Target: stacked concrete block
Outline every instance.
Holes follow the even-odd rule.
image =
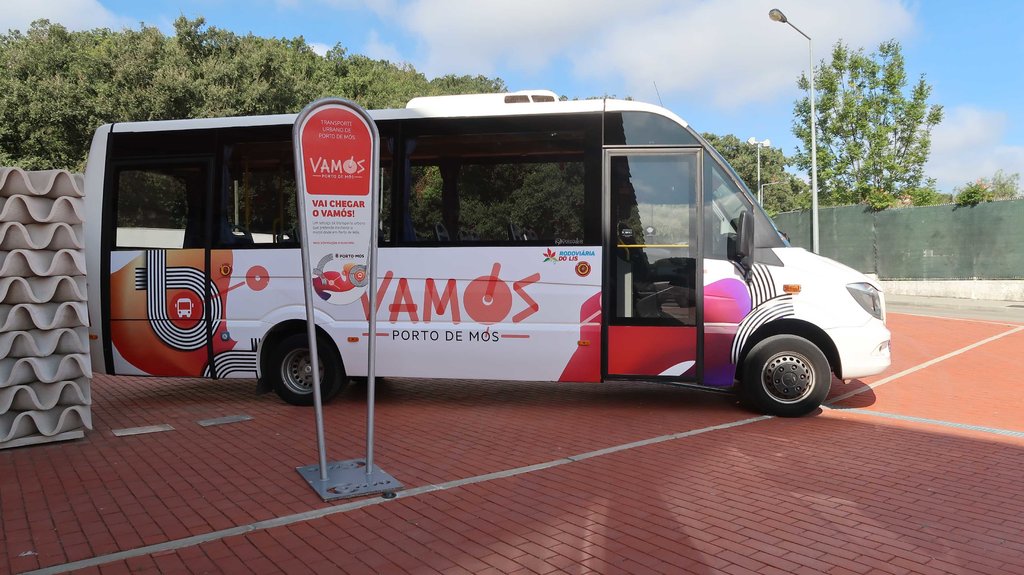
[[[82,215],[84,211],[81,176],[62,171],[26,172],[16,168],[0,168],[0,449],[83,437],[85,429],[91,429],[90,394],[91,366],[88,354],[88,324]]]

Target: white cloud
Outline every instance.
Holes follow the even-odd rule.
[[[316,0],[320,3],[336,9],[347,10],[367,9],[381,16],[393,15],[398,5],[399,0]],[[291,3],[298,4],[300,0],[282,0]]]
[[[412,0],[399,10],[400,23],[420,40],[423,57],[414,62],[429,75],[444,73],[493,74],[497,69],[506,68],[537,73],[549,65],[553,59],[566,56],[591,44],[586,36],[600,29],[602,22],[610,20],[620,3],[610,0],[519,0],[515,2],[482,2],[475,0]],[[636,0],[631,8],[656,7],[666,3],[661,0]]]
[[[1000,169],[1008,174],[1024,172],[1024,146],[1010,146],[1002,143],[1007,121],[1004,113],[968,106],[946,109],[944,121],[933,129],[931,154],[926,169],[926,174],[937,179],[938,188],[945,192],[951,192],[953,188],[981,178],[990,178]]]
[[[25,32],[33,21],[40,19],[47,19],[54,23],[58,23],[72,30],[86,30],[96,28],[109,28],[117,30],[127,27],[135,27],[138,22],[114,14],[108,10],[97,0],[34,0],[6,2],[0,14],[0,33],[15,29]]]
[[[325,56],[332,46],[323,43],[309,42],[309,47],[317,54],[321,56]]]
[[[771,99],[793,88],[797,76],[808,67],[808,42],[793,29],[768,19],[767,13],[778,0],[633,0],[627,4],[614,0],[519,0],[515,2],[481,2],[477,0],[410,0],[396,9],[395,19],[420,42],[413,63],[429,75],[441,73],[493,74],[501,68],[526,73],[550,72],[552,64],[568,62],[575,77],[614,87],[610,92],[626,93],[652,101],[655,81],[664,96],[694,95],[709,99],[718,107],[729,108]],[[827,58],[835,41],[841,37],[847,45],[873,51],[882,40],[909,36],[914,30],[913,13],[898,0],[865,0],[855,3],[840,1],[791,0],[781,5],[799,28],[813,37],[815,62]]]
[[[396,46],[382,41],[377,30],[370,30],[368,38],[362,53],[370,58],[384,60],[397,64],[401,64],[405,61]]]

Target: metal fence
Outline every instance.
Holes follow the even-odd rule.
[[[876,212],[862,205],[824,208],[819,209],[820,253],[866,273],[875,273],[882,279],[1024,279],[1024,199],[984,203],[971,207],[948,205],[889,209]],[[787,233],[793,245],[811,249],[810,211],[780,213],[774,220],[779,230]]]

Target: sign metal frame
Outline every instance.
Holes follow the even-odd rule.
[[[353,102],[340,98],[324,98],[307,105],[298,116],[293,127],[293,137],[306,314],[313,392],[318,454],[318,463],[295,468],[324,501],[377,493],[389,494],[403,485],[374,464],[374,435],[377,285],[377,256],[379,220],[379,133],[373,120],[365,110]],[[327,463],[318,350],[317,346],[315,303],[320,300],[337,305],[360,305],[360,298],[367,285],[369,294],[368,333],[366,458]],[[312,216],[316,203],[311,200],[334,202],[347,211],[346,200],[331,199],[364,197],[365,206],[353,210],[351,225],[333,233],[355,235],[357,245],[365,234],[369,236],[364,263],[357,257],[346,263],[340,254],[320,253],[336,242],[322,239],[331,236],[332,227],[318,224]],[[328,149],[350,154],[347,160],[343,158],[308,157],[304,138],[311,129],[322,145],[314,146],[319,152]],[[330,275],[322,268],[336,259],[342,267]],[[369,169],[369,189],[364,192],[359,182],[367,178],[358,175]],[[365,166],[366,156],[355,157],[360,152],[369,152],[370,167]],[[365,129],[369,142],[360,142],[361,128]],[[312,168],[310,172],[317,182],[307,181],[307,165]],[[349,243],[348,251],[358,251],[360,246]],[[314,295],[314,280],[321,289]],[[365,230],[368,216],[370,230]],[[312,258],[319,258],[315,267]]]

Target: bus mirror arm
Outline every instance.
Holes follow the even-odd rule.
[[[737,248],[735,254],[735,260],[742,272],[746,281],[749,281],[752,270],[754,251],[754,219],[749,212],[742,212],[739,218],[736,242]]]

